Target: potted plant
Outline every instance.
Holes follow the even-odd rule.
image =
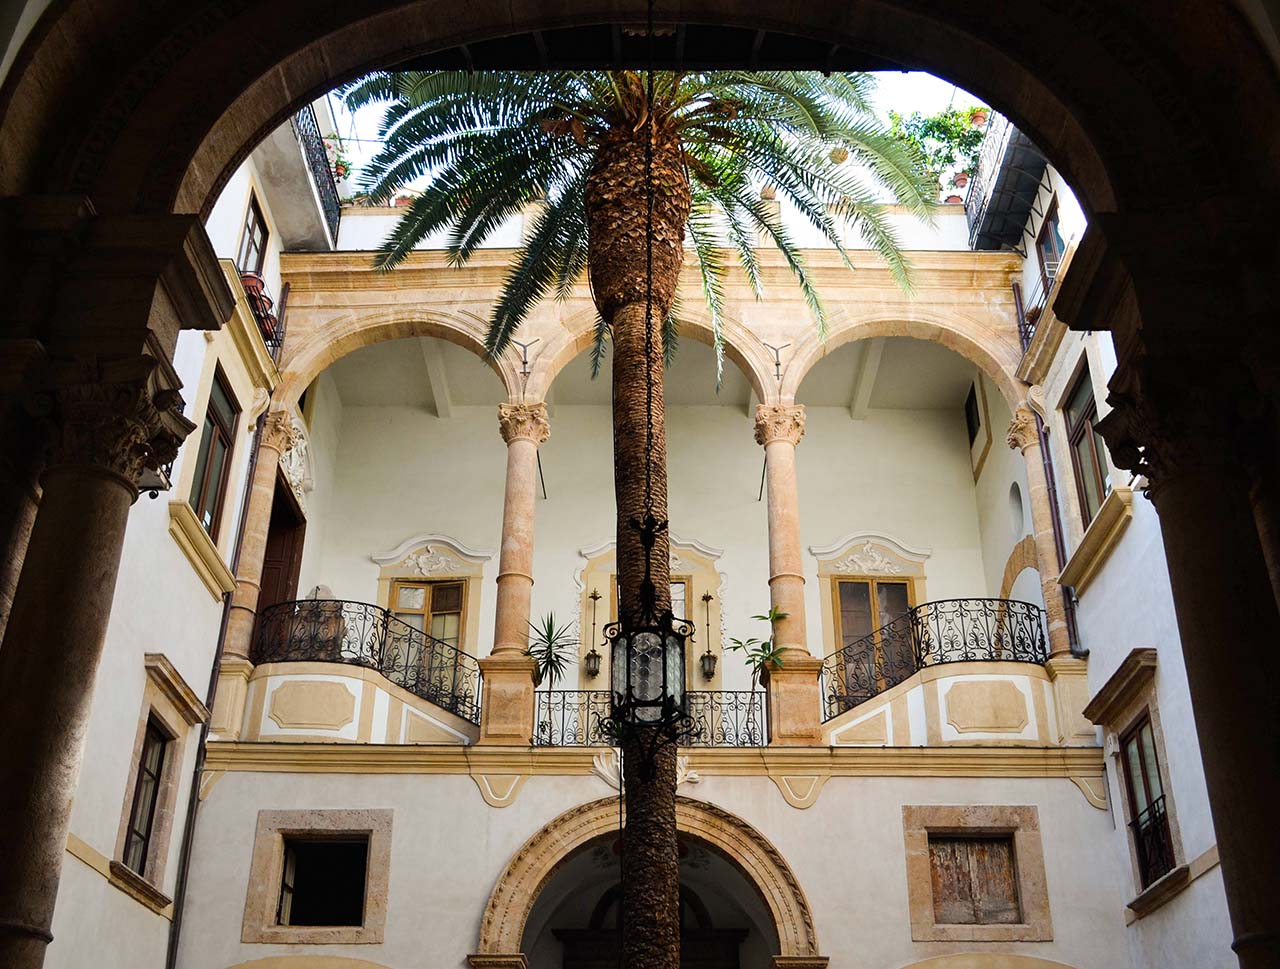
[[[971,125],[978,128],[984,127],[988,120],[988,108],[981,106],[970,109],[969,116],[969,120]]]
[[[763,688],[767,683],[767,674],[770,667],[783,667],[781,651],[776,644],[776,636],[771,635],[769,639],[761,640],[753,637],[745,640],[734,638],[730,639],[729,650],[742,653],[752,673],[752,693],[757,683]],[[772,607],[764,614],[752,616],[753,620],[770,622],[771,629],[777,622],[787,618],[789,614],[780,612]]]
[[[969,180],[969,172],[966,170],[962,170],[955,173],[952,180],[953,185],[958,188],[964,188],[967,184]]]
[[[955,194],[950,194],[944,200],[946,204],[958,204],[963,202],[962,196]]]
[[[548,690],[554,689],[556,683],[562,680],[575,661],[575,652],[580,642],[574,637],[571,625],[558,626],[553,612],[544,615],[536,624],[530,621],[531,637],[526,653],[535,660],[535,685],[540,685],[545,678],[548,684]]]

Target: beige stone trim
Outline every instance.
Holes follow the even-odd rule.
[[[985,385],[986,381],[983,375],[979,374],[975,378],[980,404],[982,412],[980,434],[983,440],[976,440],[971,447],[971,459],[974,481],[978,482],[993,444],[994,436],[992,432],[989,408]],[[974,454],[974,449],[978,449],[978,454]]]
[[[1133,490],[1128,487],[1117,485],[1105,499],[1058,578],[1060,585],[1073,587],[1077,595],[1081,595],[1115,548],[1132,517]]]
[[[190,725],[202,724],[209,716],[209,711],[192,688],[186,682],[163,653],[145,653],[144,663],[148,679],[172,706],[175,711]]]
[[[1033,535],[1028,534],[1015,544],[1006,562],[1003,572],[999,599],[1008,599],[1013,585],[1019,575],[1026,569],[1038,570],[1039,566],[1036,541]]]
[[[1149,689],[1156,672],[1158,655],[1156,648],[1133,648],[1117,669],[1084,708],[1083,713],[1086,718],[1095,724],[1106,727],[1114,725],[1122,712]]]
[[[383,943],[390,880],[392,809],[332,809],[328,810],[260,810],[258,815],[242,929],[241,941],[245,943],[307,944]],[[364,904],[364,920],[362,926],[285,926],[277,923],[286,836],[308,834],[363,834],[368,836],[368,855]]]
[[[249,683],[254,667],[248,659],[224,653],[219,663],[218,686],[210,726],[211,734],[217,737],[234,740],[240,737],[245,719],[245,710]]]
[[[279,372],[264,343],[255,317],[250,306],[239,272],[232,259],[219,260],[234,300],[234,309],[223,329],[230,337],[240,360],[255,385],[263,388],[269,396],[279,381]]]
[[[565,859],[598,837],[618,830],[618,800],[611,796],[567,810],[532,836],[513,856],[496,883],[482,917],[477,954],[505,955],[519,953],[526,920],[542,889]],[[676,796],[677,829],[700,839],[721,851],[757,889],[770,911],[783,956],[817,956],[817,941],[812,914],[801,887],[781,853],[754,827],[716,805]]]
[[[391,967],[361,959],[324,955],[295,955],[291,956],[275,956],[237,964],[229,969],[391,969]]]
[[[272,691],[267,716],[285,731],[291,728],[339,730],[354,721],[356,709],[356,697],[344,682],[295,679],[283,682]]]
[[[1214,844],[1200,855],[1187,864],[1179,866],[1168,873],[1126,905],[1125,918],[1127,926],[1153,912],[1180,894],[1195,881],[1220,865],[1218,846]]]
[[[963,953],[929,958],[919,962],[912,963],[902,969],[1074,969],[1066,964],[1030,956],[1010,953],[985,953]]]
[[[912,939],[918,942],[1015,942],[1052,941],[1053,934],[1037,809],[1033,806],[992,805],[946,806],[906,806],[902,807]],[[932,880],[928,842],[930,833],[1013,834],[1015,863],[1023,922],[1014,924],[949,925],[936,923],[934,916]]]
[[[1107,788],[1105,776],[1091,776],[1071,775],[1070,779],[1082,793],[1089,804],[1099,810],[1107,810]]]
[[[224,561],[217,547],[199,522],[187,500],[172,500],[168,504],[170,519],[169,532],[204,584],[215,601],[235,589],[235,577]]]
[[[111,860],[73,833],[68,832],[66,851],[107,880],[111,885],[163,918],[173,920],[173,905],[171,900],[161,892],[119,863]]]
[[[491,807],[504,808],[513,804],[520,790],[528,779],[528,774],[498,774],[473,772],[471,775],[486,803]]]

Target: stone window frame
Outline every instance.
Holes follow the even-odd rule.
[[[258,811],[241,936],[242,943],[291,944],[379,944],[384,941],[389,889],[393,809],[335,809],[265,810]],[[277,924],[284,862],[285,839],[311,836],[326,837],[343,835],[368,837],[363,925],[359,926],[290,926]]]
[[[1053,932],[1037,807],[1022,805],[905,805],[903,812],[908,897],[912,940],[919,942],[1026,942],[1053,941]],[[930,833],[942,835],[1012,836],[1022,922],[994,924],[939,924],[934,921],[932,878],[929,851]]]
[[[172,902],[163,889],[187,745],[193,730],[208,719],[209,711],[163,653],[147,653],[144,658],[146,681],[124,793],[121,815],[113,855],[109,865],[109,879],[154,911],[162,911]],[[168,736],[143,873],[135,872],[123,862],[147,727],[153,722]]]
[[[1180,891],[1191,880],[1190,869],[1181,837],[1176,799],[1169,770],[1169,762],[1156,691],[1157,650],[1150,647],[1133,648],[1084,709],[1084,716],[1104,730],[1104,749],[1114,774],[1120,809],[1118,823],[1122,825],[1129,856],[1132,884],[1137,896],[1125,906],[1140,918],[1153,911]],[[1131,827],[1133,820],[1129,788],[1121,759],[1123,754],[1120,738],[1126,736],[1144,717],[1150,721],[1172,844],[1174,868],[1143,889],[1136,844]]]

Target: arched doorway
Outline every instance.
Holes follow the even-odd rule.
[[[474,965],[497,965],[496,957],[529,958],[535,953],[521,947],[533,944],[548,969],[557,969],[566,953],[565,939],[582,955],[608,947],[603,931],[608,927],[612,906],[608,893],[618,881],[612,850],[619,826],[618,800],[606,797],[568,810],[535,833],[514,855],[496,883],[483,916]],[[725,933],[701,937],[709,947],[719,946],[723,959],[731,959],[734,944],[740,945],[739,958],[757,950],[765,956],[808,957],[822,965],[812,915],[802,889],[783,856],[759,831],[738,817],[710,803],[677,796],[677,821],[684,852],[681,880],[694,930],[701,918],[704,931]],[[556,939],[555,930],[597,934]],[[586,884],[581,898],[567,898]],[[765,964],[741,960],[740,965]]]

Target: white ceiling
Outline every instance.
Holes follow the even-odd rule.
[[[749,405],[750,384],[734,362],[726,357],[721,385],[717,394],[714,352],[711,348],[692,339],[684,339],[679,344],[675,359],[667,371],[665,385],[667,403],[672,406],[687,405],[724,405],[744,408]],[[553,383],[550,399],[557,405],[591,405],[608,406],[611,400],[610,358],[606,357],[598,379],[591,379],[589,351],[585,351],[564,367]]]
[[[870,409],[942,409],[961,408],[977,373],[975,366],[964,358],[939,344],[903,337],[883,337],[883,348],[869,399]],[[830,406],[849,407],[854,395],[863,359],[872,341],[860,341],[839,347],[816,364],[804,379],[797,394],[797,402],[809,406]]]
[[[501,381],[489,366],[471,351],[439,339],[424,337],[390,341],[361,348],[336,361],[330,369],[344,406],[414,406],[434,410],[435,403],[427,362],[429,355],[438,355],[444,372],[448,395],[453,406],[494,405],[507,399]]]

